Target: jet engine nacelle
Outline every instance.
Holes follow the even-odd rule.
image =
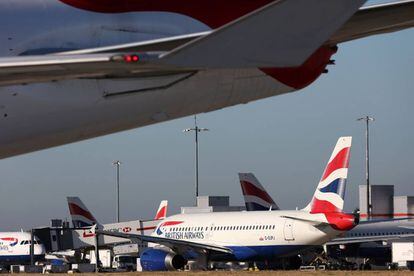
[[[143,271],[159,271],[176,270],[181,269],[187,264],[187,260],[183,256],[172,253],[164,250],[158,249],[149,249],[144,251],[141,255],[140,260]]]

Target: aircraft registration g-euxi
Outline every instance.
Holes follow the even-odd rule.
[[[195,260],[200,264],[205,264],[209,261],[264,261],[273,262],[278,259],[293,256],[299,252],[312,247],[321,245],[351,229],[358,224],[358,217],[352,214],[345,214],[343,210],[345,189],[348,170],[350,152],[352,137],[346,137],[339,138],[312,199],[305,209],[292,211],[279,210],[240,212],[225,212],[190,214],[180,214],[168,217],[159,224],[152,235],[143,235],[129,234],[100,230],[98,226],[94,227],[96,233],[106,235],[159,244],[159,247],[149,248],[141,253],[140,258],[142,269],[151,271],[181,269],[188,260]]]
[[[414,1],[400,1],[386,4],[362,7],[366,0],[195,0],[191,1],[129,0],[1,0],[0,5],[0,32],[2,39],[0,47],[0,159],[12,156],[198,113],[205,112],[299,90],[309,85],[325,72],[340,43],[373,35],[397,31],[414,26]]]

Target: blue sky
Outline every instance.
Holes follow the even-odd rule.
[[[336,65],[329,68],[329,74],[324,75],[311,86],[296,93],[271,98],[210,113],[199,115],[199,126],[211,128],[210,132],[202,133],[200,140],[200,193],[204,195],[231,195],[231,204],[242,204],[242,198],[236,172],[254,172],[282,208],[304,207],[310,199],[337,138],[342,135],[354,136],[345,207],[350,211],[358,205],[358,185],[364,182],[364,125],[355,119],[366,114],[373,115],[377,119],[371,126],[371,176],[373,184],[394,184],[397,195],[413,195],[414,163],[412,108],[414,101],[414,29],[401,32],[368,38],[340,45],[339,52],[335,55]],[[68,218],[66,196],[79,195],[101,222],[112,222],[115,218],[115,170],[111,163],[118,158],[123,162],[121,169],[121,219],[152,218],[160,200],[167,198],[170,202],[170,214],[178,212],[180,207],[194,204],[194,186],[193,135],[182,133],[182,129],[193,126],[193,117],[181,119],[7,159],[1,160],[0,203],[1,230],[10,230],[50,224],[50,218]]]

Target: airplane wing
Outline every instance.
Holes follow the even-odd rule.
[[[326,243],[326,245],[337,245],[354,244],[358,243],[375,242],[391,241],[395,241],[406,238],[413,238],[414,234],[398,234],[394,235],[373,236],[355,237],[350,237],[338,238],[334,239],[329,242]]]
[[[271,3],[216,30],[211,34],[194,40],[163,55],[161,61],[164,64],[176,65],[181,67],[202,68],[225,68],[260,67],[293,67],[302,65],[307,59],[312,54],[328,40],[366,1],[362,0],[333,0],[329,1],[311,0],[279,0]]]
[[[106,78],[135,77],[176,73],[182,73],[184,70],[167,66],[161,66],[153,62],[158,59],[160,54],[159,52],[141,52],[139,53],[113,53],[91,54],[55,55],[24,56],[5,58],[0,58],[0,85],[7,86],[7,85],[24,84],[39,82],[46,82],[70,79],[95,78],[93,79]]]
[[[0,85],[27,84],[37,82],[47,82],[67,79],[133,77],[174,73],[191,70],[195,71],[204,68],[221,68],[275,66],[291,66],[300,65],[355,13],[366,0],[333,0],[329,1],[311,0],[278,0],[235,21],[206,35],[198,34],[133,45],[123,45],[122,49],[128,54],[124,56],[116,46],[94,51],[87,50],[67,53],[59,55],[24,56],[5,58],[0,58]],[[140,60],[134,63],[128,62],[126,58],[132,49],[161,49],[184,43],[186,40],[190,42],[166,52],[152,52],[148,51],[136,54]]]
[[[365,6],[361,8],[337,31],[333,34],[325,44],[336,44],[374,35],[398,31],[409,28],[414,27],[414,0],[400,1],[377,5]],[[206,32],[193,33],[182,35],[139,42],[102,47],[63,52],[64,55],[75,54],[117,53],[131,52],[160,51],[168,52],[180,47],[196,39],[209,35],[216,31],[204,31]]]
[[[402,1],[396,3],[359,8],[366,0],[333,0],[329,1],[311,0],[278,0],[214,31],[191,34],[142,42],[68,52],[57,55],[43,55],[0,58],[0,86],[5,86],[72,79],[93,78],[136,78],[149,76],[193,73],[205,68],[266,67],[289,67],[301,65],[316,49],[323,45],[343,42],[371,35],[395,31],[414,26],[414,0]],[[130,60],[132,56],[137,56],[139,60]]]
[[[176,48],[197,38],[208,35],[214,31],[206,31],[204,32],[192,33],[188,34],[157,39],[131,43],[122,44],[110,46],[93,48],[78,50],[64,52],[58,53],[63,55],[82,54],[112,53],[139,52],[144,52],[148,51],[155,52],[170,51]]]
[[[369,6],[361,8],[356,14],[352,16],[348,22],[341,28],[329,39],[328,44],[333,44],[333,45],[361,38],[374,35],[398,31],[408,28],[414,27],[414,0],[401,1],[384,4]]]
[[[184,252],[188,250],[201,251],[208,251],[212,253],[218,253],[222,254],[223,253],[232,254],[232,250],[228,248],[220,246],[214,245],[204,244],[182,240],[178,240],[152,236],[132,234],[128,234],[109,231],[105,231],[97,229],[95,229],[95,233],[105,235],[135,240],[163,245],[174,250],[176,252]]]

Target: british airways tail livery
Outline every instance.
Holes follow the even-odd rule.
[[[166,200],[162,200],[160,204],[158,209],[154,218],[154,220],[162,220],[166,218],[168,209],[168,201]]]
[[[341,137],[338,141],[327,164],[313,197],[312,200],[305,209],[311,213],[341,212],[343,209],[346,183],[348,171],[351,145],[352,139],[351,137]]]
[[[278,206],[260,183],[253,173],[239,173],[239,178],[242,191],[244,198],[246,209],[248,211],[252,211],[267,210],[271,209],[273,210],[277,210],[281,209]]]
[[[73,227],[78,228],[85,227],[89,227],[97,223],[98,222],[79,197],[67,197],[67,200],[70,213],[73,225]]]
[[[67,201],[73,225],[75,228],[90,227],[98,223],[98,222],[93,215],[79,197],[67,197]],[[168,207],[168,200],[162,200],[157,211],[155,215],[154,220],[160,220],[164,219],[167,215]]]
[[[162,200],[153,220],[135,220],[104,224],[99,224],[94,216],[88,209],[79,197],[67,197],[67,200],[72,221],[75,228],[83,228],[75,230],[77,238],[74,243],[74,248],[76,249],[93,246],[95,245],[95,235],[90,230],[94,224],[98,224],[105,230],[114,232],[143,234],[150,235],[155,229],[157,224],[165,218],[167,214],[168,204],[168,200]],[[109,237],[105,237],[99,240],[99,246],[105,246],[127,241],[125,239],[121,239]],[[138,243],[139,251],[147,247],[147,243]]]
[[[240,212],[226,212],[191,214],[180,214],[168,217],[162,221],[151,235],[142,235],[118,233],[102,230],[98,226],[94,226],[94,231],[99,234],[126,238],[159,244],[158,247],[147,249],[141,253],[141,264],[144,270],[169,270],[182,268],[188,260],[195,260],[205,268],[207,261],[266,261],[274,263],[283,258],[290,257],[310,247],[322,245],[336,237],[353,228],[359,222],[354,214],[346,214],[342,212],[345,184],[344,180],[347,176],[347,171],[343,169],[348,167],[349,151],[351,144],[351,137],[341,137],[338,141],[324,174],[321,183],[319,183],[309,208],[291,211],[279,210]]]

